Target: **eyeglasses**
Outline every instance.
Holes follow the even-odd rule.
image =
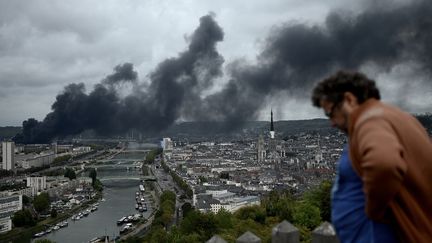
[[[324,110],[325,116],[326,116],[330,119],[332,119],[334,115],[335,108],[339,106],[340,104],[340,102],[338,102],[334,104],[333,105],[330,110],[329,112],[328,112]]]

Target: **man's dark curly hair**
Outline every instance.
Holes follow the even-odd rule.
[[[317,84],[313,90],[312,95],[312,102],[315,107],[320,107],[320,101],[325,100],[336,104],[342,101],[344,97],[344,92],[350,92],[357,97],[358,103],[361,104],[367,100],[371,98],[380,99],[380,93],[376,86],[375,81],[370,79],[365,75],[361,73],[357,72],[343,71],[339,71],[331,76],[323,80]]]

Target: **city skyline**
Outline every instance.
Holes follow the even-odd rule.
[[[306,3],[295,1],[244,2],[238,1],[214,3],[210,1],[178,1],[174,4],[163,1],[144,3],[133,1],[122,3],[111,1],[102,3],[92,2],[57,3],[41,1],[29,3],[22,1],[1,1],[0,54],[0,113],[0,126],[20,126],[25,119],[32,118],[42,121],[51,111],[51,105],[56,102],[56,96],[66,92],[65,85],[84,83],[76,89],[86,95],[94,91],[94,85],[103,84],[108,91],[112,86],[116,90],[115,95],[121,103],[131,93],[140,93],[138,97],[153,97],[145,105],[167,106],[156,119],[167,119],[166,124],[154,129],[162,129],[173,122],[196,120],[228,120],[235,124],[243,119],[268,120],[268,111],[272,108],[275,113],[275,120],[291,120],[323,118],[322,112],[312,106],[309,98],[311,85],[319,79],[339,68],[352,68],[366,73],[375,79],[383,94],[383,100],[401,107],[412,113],[431,112],[432,92],[428,54],[430,49],[424,45],[431,37],[425,33],[431,26],[423,25],[421,30],[417,24],[430,19],[421,15],[432,6],[424,1],[398,1],[390,7],[390,1],[384,1],[377,6],[373,1],[357,1],[349,6],[342,1],[310,1]],[[174,69],[164,69],[164,64],[173,60],[182,65],[193,53],[193,43],[199,43],[201,36],[208,47],[209,58],[194,60],[192,74],[184,75],[182,70],[166,84],[182,83],[180,88],[191,88],[182,96],[149,96],[153,91],[157,93],[156,84],[166,81],[157,79]],[[365,34],[371,36],[346,47],[337,34],[359,39]],[[337,54],[322,52],[329,48],[346,49]],[[177,86],[166,86],[167,94],[176,93]],[[199,103],[205,103],[203,107],[189,108]],[[412,44],[409,34],[415,36],[416,43]],[[232,111],[224,106],[233,106],[233,114],[225,114]],[[275,65],[281,61],[284,61],[282,69]],[[416,20],[411,18],[410,13],[416,13]],[[357,34],[364,27],[373,27]],[[374,20],[378,16],[383,16],[382,20]],[[126,79],[120,74],[129,74]],[[384,22],[383,26],[375,25]]]

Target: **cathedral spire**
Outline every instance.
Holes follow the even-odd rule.
[[[271,108],[271,119],[270,132],[270,136],[273,140],[274,138],[275,133],[274,129],[273,118],[273,113]]]
[[[270,131],[274,131],[273,117],[273,113],[271,109],[271,124]]]

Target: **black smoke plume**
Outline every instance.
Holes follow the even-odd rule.
[[[341,12],[333,12],[329,14],[324,24],[312,26],[290,23],[281,25],[275,28],[267,39],[265,47],[258,58],[258,65],[250,65],[239,62],[231,64],[230,70],[231,80],[222,92],[211,96],[204,100],[204,104],[207,111],[211,111],[210,115],[234,121],[230,124],[238,124],[245,120],[255,119],[267,98],[278,92],[284,92],[286,96],[309,102],[310,90],[315,82],[338,69],[359,69],[362,65],[370,63],[375,65],[385,72],[395,65],[409,61],[417,62],[423,67],[422,72],[430,77],[432,69],[432,17],[432,1],[417,1],[412,4],[390,9],[381,8],[376,10],[371,9],[361,14],[354,16]],[[204,111],[199,114],[210,114]],[[428,87],[432,87],[429,79]]]
[[[432,65],[432,1],[415,1],[397,7],[369,8],[357,15],[335,11],[330,13],[323,24],[314,26],[298,23],[286,23],[275,27],[267,38],[266,44],[257,59],[257,64],[249,64],[239,60],[228,64],[224,75],[228,81],[221,91],[204,96],[203,92],[211,88],[215,80],[223,75],[223,58],[216,50],[217,43],[223,40],[224,33],[211,15],[201,17],[199,26],[190,37],[187,49],[176,57],[167,59],[159,64],[150,75],[150,84],[144,88],[137,81],[137,75],[131,63],[115,67],[114,73],[98,84],[90,94],[85,94],[84,84],[71,84],[59,95],[52,107],[53,111],[41,122],[31,119],[23,122],[25,142],[44,142],[55,138],[77,133],[90,129],[102,134],[113,134],[133,129],[144,131],[161,131],[180,119],[206,121],[224,121],[228,130],[242,125],[244,121],[256,119],[265,102],[274,95],[282,92],[287,96],[308,101],[312,84],[337,69],[358,69],[365,65],[373,65],[385,72],[396,65],[408,62],[414,62],[420,65],[425,75],[430,76]],[[133,94],[121,99],[116,90],[116,83],[129,80],[135,86]]]
[[[123,65],[119,65],[114,68],[114,73],[110,75],[109,75],[101,82],[108,85],[113,85],[118,84],[124,82],[130,82],[135,83],[137,80],[138,74],[137,72],[133,70],[133,64],[129,63],[124,63]]]
[[[133,129],[145,132],[156,132],[166,128],[179,118],[182,112],[193,108],[194,102],[200,99],[202,91],[212,86],[214,78],[222,75],[221,68],[224,60],[216,50],[216,44],[223,40],[223,32],[210,14],[201,18],[199,26],[190,37],[189,47],[177,57],[168,59],[159,64],[155,71],[150,74],[150,84],[147,89],[137,83],[137,72],[133,70],[133,65],[129,63],[116,66],[113,74],[109,75],[98,84],[94,88],[89,94],[86,93],[84,84],[71,84],[65,87],[64,91],[57,96],[50,113],[40,122],[32,118],[23,122],[23,136],[17,136],[25,143],[46,143],[55,138],[61,138],[66,136],[80,133],[86,130],[92,130],[103,135],[118,134]],[[126,82],[133,85],[133,92],[124,98],[120,97],[116,87]]]

